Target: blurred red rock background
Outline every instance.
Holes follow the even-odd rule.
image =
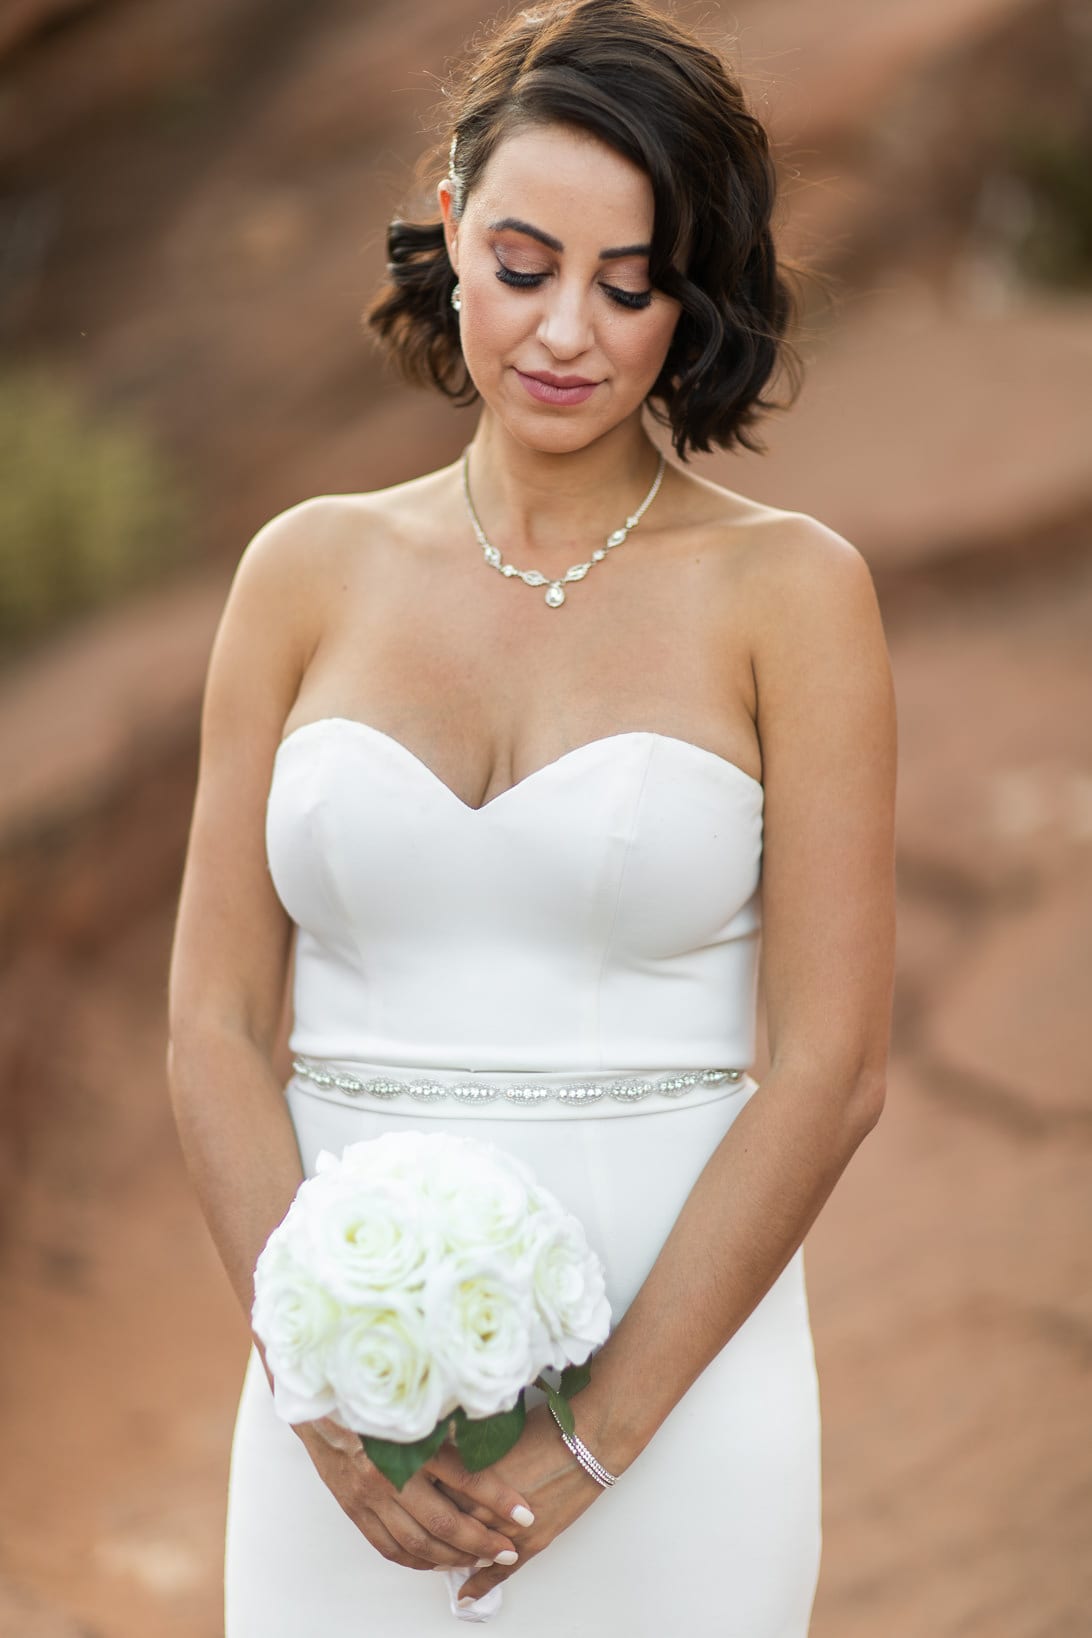
[[[385,221],[408,196],[447,58],[480,24],[480,1],[9,0],[0,16],[0,1406],[0,1634],[21,1638],[211,1638],[221,1633],[220,1582],[227,1446],[248,1339],[182,1172],[163,1077],[167,957],[195,777],[199,702],[210,642],[238,553],[264,520],[308,494],[377,488],[455,458],[473,426],[471,415],[392,383],[361,333],[358,314],[381,271]],[[782,244],[833,281],[806,316],[807,385],[794,411],[765,422],[769,453],[700,463],[728,486],[820,517],[858,545],[873,569],[889,634],[900,704],[899,978],[888,1108],[809,1239],[812,1305],[824,1395],[827,1540],[815,1638],[1074,1638],[1092,1632],[1092,1283],[1090,1272],[1092,877],[1092,12],[1067,0],[743,0],[682,9],[727,49],[775,140],[783,182]]]

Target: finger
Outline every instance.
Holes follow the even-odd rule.
[[[467,1554],[451,1548],[425,1531],[413,1517],[398,1509],[384,1514],[384,1522],[399,1551],[418,1566],[430,1569],[459,1567],[466,1568],[478,1563],[477,1559],[470,1560]]]
[[[465,1581],[459,1591],[457,1602],[475,1600],[483,1597],[496,1586],[501,1584],[516,1572],[518,1565],[511,1568],[491,1567],[479,1569]]]
[[[435,1487],[444,1494],[470,1516],[484,1523],[492,1525],[496,1522],[496,1517],[491,1510],[478,1503],[471,1504],[465,1495],[438,1479],[434,1479]],[[511,1523],[506,1526],[497,1523],[497,1527],[510,1532],[514,1527]]]
[[[390,1546],[393,1560],[409,1567],[432,1570],[438,1567],[475,1566],[481,1560],[493,1561],[495,1552],[470,1554],[447,1547],[443,1541],[434,1537],[413,1514],[420,1509],[420,1501],[415,1507],[379,1469],[369,1462],[354,1462],[355,1472],[349,1495],[342,1499],[342,1506],[371,1540],[373,1522],[384,1541],[374,1543],[383,1552]],[[459,1519],[458,1508],[451,1507],[452,1514]]]
[[[466,1500],[473,1515],[479,1517],[479,1509],[484,1509],[506,1529],[513,1523],[522,1528],[528,1528],[534,1523],[534,1514],[525,1497],[501,1478],[491,1466],[474,1473],[466,1468],[453,1445],[444,1444],[425,1465],[425,1470],[434,1474]]]
[[[398,1490],[364,1456],[362,1445],[354,1456],[347,1458],[335,1451],[324,1437],[317,1437],[308,1447],[320,1476],[351,1521],[382,1555],[403,1566],[421,1570],[434,1570],[437,1566],[434,1559],[411,1550],[409,1545],[385,1525],[379,1514],[379,1504],[389,1505],[392,1497],[397,1502]]]
[[[432,1571],[438,1567],[429,1560],[407,1552],[386,1527],[376,1513],[370,1509],[365,1509],[360,1516],[350,1515],[377,1551],[394,1563],[417,1570]]]
[[[516,1551],[507,1537],[470,1517],[440,1492],[431,1479],[419,1472],[412,1477],[383,1510],[384,1521],[391,1532],[409,1552],[440,1564],[473,1567],[482,1559],[493,1562],[503,1553],[505,1562],[514,1562]]]
[[[474,1559],[485,1558],[491,1563],[499,1558],[506,1565],[518,1560],[518,1549],[513,1546],[511,1534],[516,1528],[510,1521],[505,1528],[493,1522],[494,1515],[487,1511],[483,1520],[466,1511],[463,1498],[458,1494],[452,1499],[427,1470],[423,1468],[412,1478],[403,1494],[413,1498],[408,1510],[431,1531],[465,1549]],[[430,1510],[428,1515],[421,1510],[426,1505]]]

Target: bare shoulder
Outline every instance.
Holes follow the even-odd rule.
[[[724,571],[723,590],[727,600],[726,617],[736,629],[747,634],[756,663],[802,643],[821,642],[834,631],[847,638],[856,630],[880,634],[880,614],[872,575],[863,553],[835,529],[810,514],[767,504],[692,474],[690,500],[699,541],[710,547]]]
[[[754,720],[760,744],[771,841],[788,813],[805,811],[824,790],[832,801],[852,786],[875,811],[888,803],[894,775],[896,726],[893,678],[874,580],[864,554],[840,532],[811,514],[768,505],[699,479],[692,492],[705,540],[717,548],[726,642],[749,653]]]
[[[744,560],[758,640],[828,641],[835,631],[847,635],[863,628],[880,631],[880,615],[872,574],[863,553],[839,532],[810,514],[764,507],[756,519]]]
[[[771,511],[755,528],[745,556],[753,667],[758,707],[757,720],[767,784],[773,798],[792,790],[817,799],[829,786],[830,800],[849,789],[857,789],[862,802],[886,809],[893,789],[897,733],[892,671],[873,577],[863,553],[838,531],[807,513]]]
[[[815,516],[759,501],[694,473],[686,473],[689,492],[684,505],[701,544],[717,549],[732,577],[732,597],[743,595],[748,601],[748,613],[753,619],[767,609],[786,616],[788,606],[798,606],[804,619],[818,595],[825,609],[828,599],[836,604],[869,598],[873,582],[863,555],[850,541]]]
[[[302,505],[320,510],[324,526],[335,539],[348,533],[352,540],[367,540],[379,528],[385,535],[419,531],[449,499],[452,468],[447,466],[395,484],[367,491],[319,496]]]
[[[272,590],[278,588],[296,598],[299,593],[314,593],[316,585],[353,538],[366,538],[369,519],[380,520],[381,510],[372,494],[320,494],[298,501],[277,513],[257,529],[242,551],[236,573],[256,582],[261,581]]]
[[[285,617],[293,610],[302,625],[314,600],[316,573],[335,552],[347,525],[345,497],[337,495],[319,495],[296,502],[277,513],[257,529],[242,550],[234,573],[229,603],[233,598],[256,602],[275,601],[281,604]]]
[[[381,525],[385,528],[411,524],[428,514],[450,481],[450,468],[442,468],[396,484],[367,491],[319,494],[295,503],[277,514],[259,529],[247,547],[265,554],[292,553],[291,541],[311,539],[322,549],[334,550],[347,534],[355,537],[361,524]]]
[[[429,473],[423,477],[372,491],[320,494],[301,500],[273,516],[253,534],[240,556],[233,585],[246,599],[277,606],[292,627],[299,647],[311,652],[325,628],[332,602],[348,578],[366,572],[374,548],[420,539],[435,508],[443,473]]]

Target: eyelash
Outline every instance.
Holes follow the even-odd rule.
[[[601,286],[615,303],[630,310],[639,310],[649,307],[652,297],[652,292],[632,292],[608,285]],[[516,288],[525,289],[536,288],[546,275],[519,274],[504,268],[496,270],[496,277],[504,283]]]

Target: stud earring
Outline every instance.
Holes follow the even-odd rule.
[[[461,289],[460,285],[457,281],[452,290],[450,300],[453,308],[458,314],[461,310]]]

